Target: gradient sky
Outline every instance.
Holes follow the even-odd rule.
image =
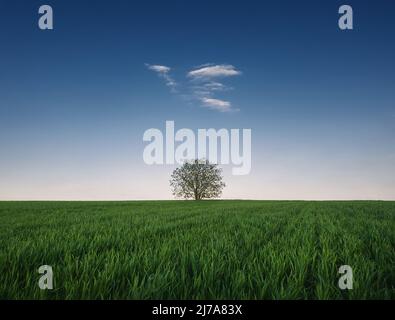
[[[164,129],[166,120],[174,120],[177,128],[252,128],[252,172],[246,176],[231,176],[231,166],[224,166],[225,189],[223,198],[270,199],[395,199],[395,1],[388,1],[184,1],[43,1],[0,0],[0,200],[57,199],[172,199],[168,181],[174,166],[149,166],[143,163],[143,132],[150,128]],[[220,79],[229,89],[215,94],[216,98],[231,103],[231,112],[222,112],[205,107],[192,92],[193,82],[187,75],[192,69],[207,63],[232,66],[241,74]],[[354,31],[341,31],[338,27],[338,7],[343,4],[352,5],[354,12]],[[50,4],[54,11],[54,30],[41,31],[37,26],[39,5]],[[165,77],[150,69],[148,65],[161,65],[171,68]],[[177,87],[168,86],[168,76],[177,83]]]

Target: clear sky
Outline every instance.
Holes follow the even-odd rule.
[[[148,166],[143,161],[143,132],[150,128],[164,129],[166,120],[174,120],[177,128],[252,128],[252,170],[248,176],[231,176],[230,166],[224,166],[225,198],[270,199],[395,199],[395,1],[385,1],[204,1],[76,1],[72,0],[44,1],[0,0],[0,200],[37,199],[172,199],[168,180],[175,166]],[[342,31],[338,28],[338,7],[343,4],[352,5],[354,12],[354,30]],[[38,29],[38,7],[44,4],[52,5],[54,13],[54,31]],[[220,79],[212,77],[208,83],[195,82],[193,71],[214,66],[223,73]],[[205,93],[201,90],[207,83],[212,86]]]

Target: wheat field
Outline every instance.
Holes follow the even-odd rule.
[[[395,202],[382,202],[356,201],[352,202],[258,201],[134,201],[128,202],[0,202],[0,299],[395,299]],[[54,289],[42,291],[37,284],[40,276],[38,268],[42,265],[52,266]],[[349,265],[353,272],[353,290],[340,290],[338,286],[340,265]]]

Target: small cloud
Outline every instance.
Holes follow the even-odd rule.
[[[169,74],[169,73],[171,70],[171,68],[163,65],[152,65],[145,63],[147,64],[145,64],[148,69],[153,71],[157,73],[160,77],[164,79],[167,86],[171,88],[172,91],[175,91],[175,86],[176,88],[177,84]]]
[[[222,91],[229,90],[229,87],[228,87],[221,83],[217,82],[209,82],[204,84],[204,87],[211,91]]]
[[[188,72],[187,76],[194,79],[210,79],[220,77],[226,77],[239,75],[242,73],[233,66],[231,65],[208,65],[210,66],[205,66]]]
[[[228,101],[221,100],[219,99],[203,97],[201,100],[204,106],[208,107],[215,110],[222,112],[228,112],[232,110],[231,107],[231,103]]]
[[[187,73],[187,78],[191,79],[186,85],[182,85],[181,89],[183,88],[185,92],[180,91],[175,89],[180,85],[172,78],[170,74],[172,70],[170,67],[163,65],[157,65],[145,64],[148,69],[157,73],[159,77],[165,80],[166,85],[170,88],[173,93],[177,93],[181,96],[190,101],[199,101],[202,106],[221,112],[227,112],[240,111],[237,109],[233,109],[230,101],[223,100],[215,98],[217,93],[232,90],[233,88],[226,85],[219,81],[218,78],[222,78],[240,75],[241,71],[237,70],[233,65],[219,64],[215,65],[210,63],[195,67]]]
[[[232,88],[218,81],[217,78],[222,78],[240,75],[241,71],[237,70],[233,65],[227,65],[223,64],[219,65],[210,64],[206,64],[195,68],[187,73],[187,77],[190,78],[192,83],[194,84],[191,88],[195,99],[200,100],[204,106],[222,112],[237,111],[232,108],[231,102],[215,98],[215,93],[231,90]]]
[[[169,72],[171,70],[170,67],[165,66],[161,65],[154,65],[146,64],[147,68],[153,71],[164,74]]]

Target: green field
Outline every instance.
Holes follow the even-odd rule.
[[[395,202],[320,202],[286,201],[143,201],[139,202],[0,202],[0,299],[245,299],[395,299]],[[51,265],[54,272],[54,287],[52,291],[40,290],[37,284],[40,276],[37,270],[42,265]],[[349,264],[353,269],[353,289],[346,291],[338,289],[338,267]]]

